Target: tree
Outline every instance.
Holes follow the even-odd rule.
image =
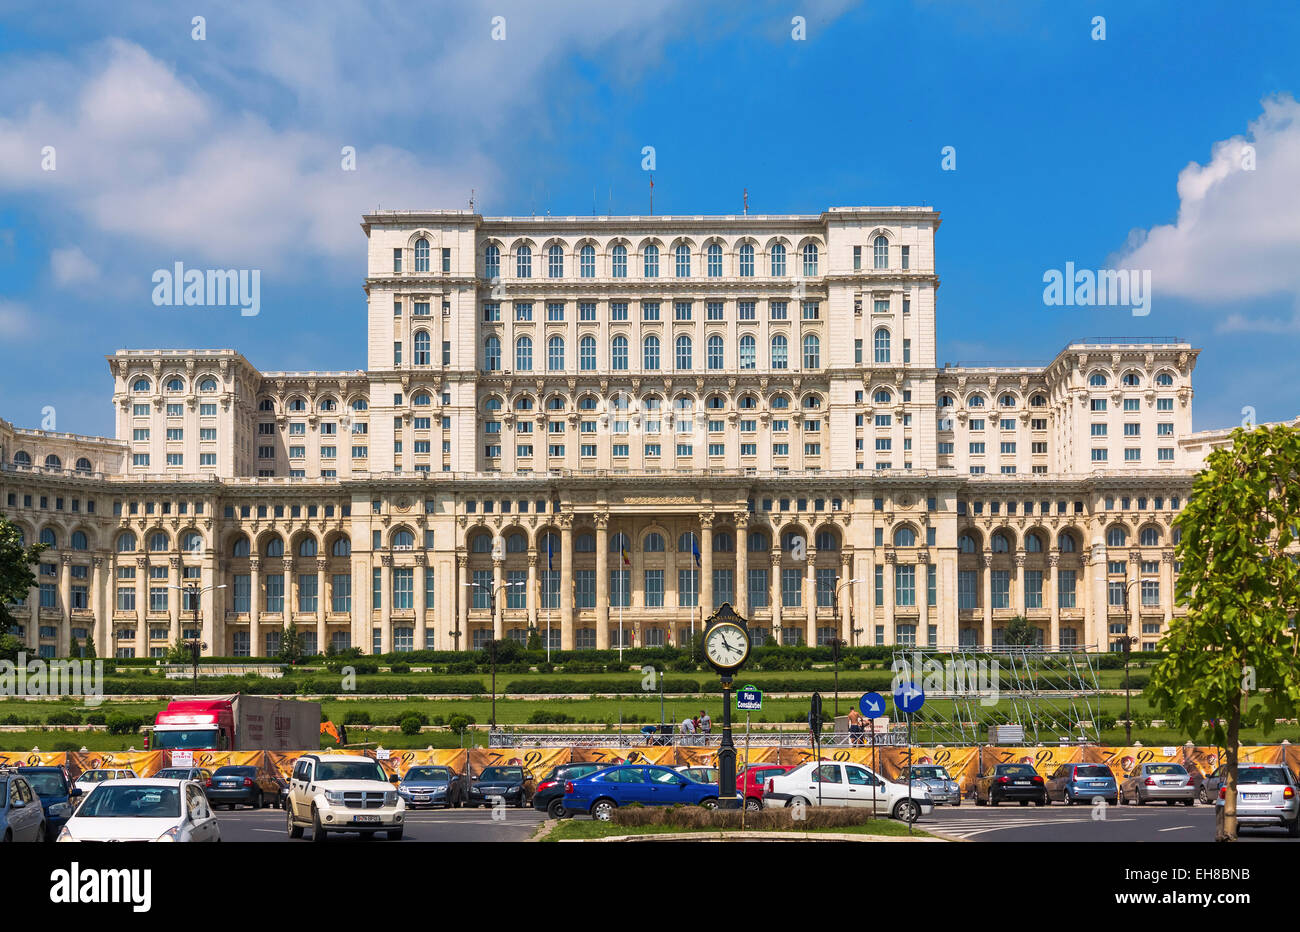
[[[283,629],[280,641],[280,648],[276,658],[284,665],[295,665],[301,662],[304,656],[296,623],[291,620],[288,626]]]
[[[1300,644],[1295,625],[1300,602],[1300,555],[1295,551],[1300,520],[1300,430],[1281,425],[1234,430],[1230,446],[1211,452],[1175,525],[1182,534],[1176,550],[1182,568],[1176,583],[1176,602],[1187,606],[1186,618],[1175,618],[1159,647],[1168,653],[1154,668],[1147,694],[1168,720],[1176,721],[1194,740],[1204,735],[1226,750],[1225,802],[1216,816],[1216,840],[1229,841],[1237,837],[1236,798],[1239,737],[1242,727],[1257,727],[1268,735],[1276,719],[1293,717],[1300,698]]]
[[[88,659],[95,659],[97,656],[93,630],[88,632],[86,642],[84,648],[84,657]]]
[[[16,662],[20,651],[24,648],[22,641],[14,634],[18,622],[8,610],[8,604],[28,597],[29,590],[37,585],[37,579],[32,569],[39,561],[39,556],[47,547],[43,544],[25,545],[21,530],[0,513],[0,659]]]
[[[1007,621],[1004,626],[1003,637],[1006,646],[1035,646],[1038,642],[1038,627],[1023,615],[1017,615]]]

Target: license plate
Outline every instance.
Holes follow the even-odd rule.
[[[1016,785],[1029,785],[1031,781],[1025,780],[1017,780],[1013,782]]]
[[[380,817],[377,815],[358,815],[353,818],[353,823],[376,823],[380,822]]]
[[[1259,801],[1268,800],[1271,794],[1267,793],[1243,793],[1242,798],[1246,800]]]
[[[1162,786],[1179,786],[1183,785],[1182,781],[1176,780],[1165,780],[1160,782]]]

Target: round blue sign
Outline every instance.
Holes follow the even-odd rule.
[[[893,695],[894,704],[898,710],[906,714],[913,714],[920,710],[924,703],[925,696],[921,688],[912,682],[898,685]]]
[[[869,719],[874,719],[880,717],[885,712],[885,701],[879,693],[873,692],[867,692],[860,697],[859,708],[860,712]]]

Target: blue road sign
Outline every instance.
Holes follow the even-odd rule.
[[[899,686],[893,694],[893,700],[897,709],[906,714],[913,714],[920,710],[924,703],[925,696],[922,690],[913,683],[906,683]]]
[[[869,719],[874,719],[879,717],[884,714],[885,708],[885,700],[879,693],[873,692],[867,692],[860,698],[859,707],[861,713]]]
[[[761,691],[752,686],[747,686],[737,691],[737,708],[741,711],[752,711],[761,710],[762,706],[762,695]]]

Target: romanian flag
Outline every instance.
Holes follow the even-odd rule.
[[[624,567],[625,566],[630,566],[630,555],[625,537],[622,545],[621,554]]]

